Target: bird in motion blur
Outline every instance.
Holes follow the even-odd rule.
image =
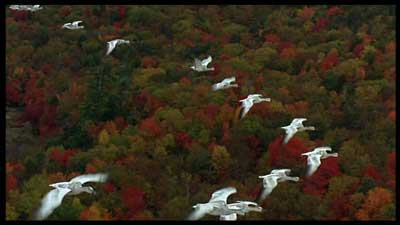
[[[192,69],[199,72],[209,71],[213,71],[214,69],[214,67],[208,68],[207,65],[212,61],[212,57],[210,56],[209,56],[205,59],[201,60],[197,58],[195,58],[194,63],[194,65],[190,67]]]
[[[269,98],[261,98],[262,95],[260,94],[251,94],[245,99],[238,101],[242,103],[242,106],[241,106],[243,109],[241,113],[241,118],[242,118],[248,113],[251,108],[255,103],[259,103],[265,101],[271,102],[270,101],[272,100]]]
[[[273,190],[278,184],[279,182],[290,181],[298,182],[299,181],[299,177],[293,177],[289,176],[289,175],[291,171],[290,169],[275,169],[270,172],[270,174],[262,176],[259,176],[259,178],[263,179],[263,190],[259,198],[259,201],[263,201]]]
[[[83,22],[81,21],[75,21],[71,23],[65,23],[62,27],[62,28],[66,28],[71,30],[82,29],[85,27],[83,26],[81,26],[78,24]]]
[[[98,173],[96,174],[87,174],[78,176],[74,178],[67,182],[61,182],[50,184],[49,186],[55,188],[47,193],[43,198],[41,202],[41,206],[36,213],[36,220],[42,220],[48,217],[57,207],[61,205],[63,198],[67,195],[77,195],[83,192],[86,192],[90,194],[95,194],[95,190],[90,186],[81,186],[88,182],[106,182],[108,175],[104,173]]]
[[[283,144],[285,144],[293,137],[295,133],[302,131],[309,130],[315,130],[315,126],[305,127],[304,126],[302,123],[308,119],[305,118],[296,118],[292,120],[291,124],[280,128],[285,129],[286,135],[283,141]]]
[[[199,220],[207,214],[211,215],[218,216],[220,220],[237,220],[237,214],[242,215],[248,212],[253,211],[257,211],[259,212],[263,210],[256,203],[247,201],[238,201],[235,203],[227,204],[227,198],[232,194],[237,192],[236,188],[232,187],[228,187],[216,191],[212,194],[211,198],[208,203],[200,203],[193,206],[194,210],[187,218],[189,220]]]
[[[238,84],[236,84],[232,83],[236,81],[236,78],[234,77],[228,77],[230,78],[226,78],[220,82],[213,85],[212,86],[212,90],[216,91],[219,90],[225,89],[233,87],[238,87]]]
[[[31,11],[33,12],[43,9],[43,8],[39,6],[41,5],[10,5],[10,7],[9,8],[14,10],[23,11]]]
[[[119,39],[114,39],[116,40],[108,41],[107,44],[107,51],[106,55],[108,55],[115,49],[117,45],[124,44],[130,44],[130,41],[129,40]]]
[[[324,159],[330,157],[338,157],[338,153],[327,153],[332,151],[331,147],[325,146],[323,147],[318,147],[313,150],[313,151],[301,154],[301,155],[306,156],[307,156],[307,169],[306,176],[310,176],[315,173],[318,168],[321,164],[321,159]]]

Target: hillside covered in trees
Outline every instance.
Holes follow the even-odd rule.
[[[237,187],[238,191],[228,201],[244,200],[255,201],[262,188],[261,176],[276,168],[291,168],[292,175],[301,177],[299,182],[282,182],[260,205],[264,208],[261,213],[252,212],[237,218],[241,220],[395,220],[396,157],[395,140],[396,117],[395,6],[342,5],[283,6],[211,5],[207,6],[71,5],[42,5],[43,9],[35,12],[6,9],[6,106],[21,113],[7,119],[7,140],[10,144],[6,152],[6,220],[31,220],[44,195],[51,190],[49,184],[68,180],[80,174],[104,172],[110,174],[107,183],[92,183],[97,195],[83,194],[65,197],[62,204],[48,219],[53,220],[142,220],[165,219],[184,220],[196,204],[207,202],[212,192],[227,186]],[[316,173],[310,177],[305,177],[307,158],[300,154],[319,146],[330,146],[340,157],[325,159]],[[279,127],[288,125],[295,117],[308,119],[306,123],[316,127],[315,131],[297,133],[285,146],[281,144],[285,131]],[[241,110],[240,100],[253,93],[261,94],[272,101],[256,104],[243,119],[238,118]],[[204,58],[212,55],[214,71],[198,72],[189,69],[195,58]],[[233,75],[240,87],[212,92],[211,85]],[[119,46],[106,57],[107,42],[117,38],[130,40],[131,44]],[[62,24],[82,19],[84,29],[74,30],[62,29]],[[34,135],[34,139],[21,147],[14,147],[27,135]],[[211,215],[203,219],[218,219]]]

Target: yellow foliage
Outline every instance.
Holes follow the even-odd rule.
[[[108,133],[106,129],[103,129],[100,133],[98,139],[99,139],[99,143],[104,145],[108,143],[110,139],[109,133]]]
[[[231,160],[230,155],[226,148],[223,146],[218,146],[218,145],[214,147],[212,154],[212,164],[215,169],[219,171],[228,168]]]

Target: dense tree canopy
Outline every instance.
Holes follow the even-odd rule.
[[[6,105],[23,109],[23,116],[14,121],[32,123],[32,132],[42,145],[29,147],[20,159],[6,159],[6,220],[31,220],[41,199],[50,189],[49,184],[66,180],[83,173],[107,172],[110,179],[105,183],[95,183],[96,196],[85,194],[67,197],[48,219],[55,220],[116,220],[185,219],[194,204],[207,202],[212,192],[225,186],[235,186],[239,192],[230,199],[256,201],[262,180],[257,177],[277,168],[291,168],[293,176],[300,176],[300,182],[282,182],[262,204],[264,212],[241,215],[238,220],[262,219],[269,220],[395,220],[396,155],[395,136],[396,108],[395,85],[396,75],[395,6],[346,5],[278,6],[222,5],[183,6],[99,5],[44,5],[42,10],[31,12],[6,9]],[[324,159],[316,174],[306,179],[306,157],[299,155],[319,146],[330,146],[340,157]],[[309,118],[306,123],[316,127],[315,131],[297,133],[286,145],[282,145],[285,127],[295,117]],[[241,110],[239,100],[254,92],[270,98],[271,102],[256,104],[243,119],[239,118]],[[198,73],[189,69],[195,57],[203,58],[210,55],[214,58],[211,64],[216,69],[212,72]],[[235,75],[239,87],[213,92],[210,85]],[[116,38],[131,40],[131,45],[120,45],[106,57],[106,42]],[[85,28],[80,30],[61,29],[62,24],[82,19]]]

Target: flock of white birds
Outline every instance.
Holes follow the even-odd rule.
[[[211,195],[211,199],[206,203],[200,203],[193,206],[194,211],[186,218],[189,220],[198,220],[207,215],[219,216],[219,220],[237,220],[237,215],[244,215],[250,211],[261,212],[262,208],[257,203],[249,201],[238,201],[234,203],[227,203],[228,196],[237,192],[236,188],[232,187],[227,187],[216,191]],[[82,185],[89,182],[105,182],[108,176],[105,172],[104,173],[90,174],[77,176],[68,182],[61,182],[48,185],[54,189],[43,197],[40,208],[37,210],[36,219],[42,220],[48,217],[56,208],[62,204],[63,198],[67,195],[77,195],[83,192],[91,194],[95,194],[94,188]],[[299,177],[293,177],[289,176],[291,169],[273,169],[269,174],[261,176],[263,189],[258,201],[263,201],[273,190],[280,182],[289,181],[299,182]],[[333,150],[327,147],[318,147],[311,151],[300,155],[307,156],[307,169],[306,176],[310,176],[315,173],[318,168],[321,164],[321,160],[330,157],[338,157],[338,153],[327,153]],[[298,132],[309,130],[314,131],[315,127],[304,127],[303,122],[307,120],[306,118],[294,118],[289,126],[280,127],[286,131],[286,135],[281,145],[285,145]],[[242,109],[240,117],[243,118],[250,110],[255,103],[265,102],[270,102],[271,98],[262,98],[262,94],[250,94],[244,99],[240,100]],[[195,58],[194,63],[190,68],[198,72],[214,71],[214,67],[207,67],[212,61],[212,57],[210,56],[202,60]],[[234,83],[237,79],[234,77],[229,77],[211,86],[212,91],[216,91],[231,88],[237,88],[240,86]],[[119,44],[130,44],[130,40],[118,39],[107,42],[107,48],[106,55],[109,55]],[[43,8],[38,5],[11,5],[9,8],[13,10],[26,10],[34,12]],[[79,25],[83,21],[73,21],[75,22],[65,24],[61,27],[72,30],[82,29],[85,27]]]

